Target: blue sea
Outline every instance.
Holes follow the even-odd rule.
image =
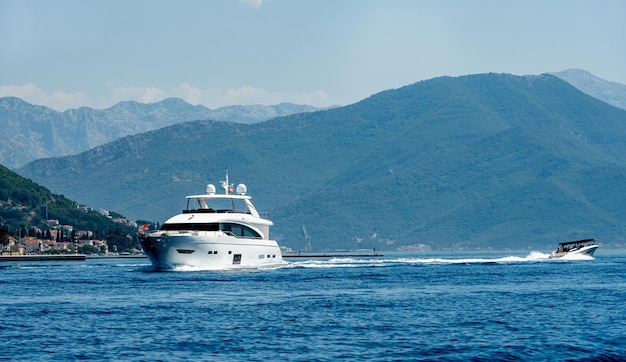
[[[184,270],[164,272],[153,272],[147,259],[89,259],[85,261],[0,263],[0,360],[23,361],[53,360],[142,361],[425,361],[507,360],[606,361],[626,359],[626,252],[598,249],[595,258],[583,257],[567,260],[549,260],[546,254],[536,252],[392,254],[374,258],[287,259],[286,265],[274,269],[228,271]]]

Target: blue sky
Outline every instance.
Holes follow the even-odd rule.
[[[273,104],[288,102],[321,106],[351,104],[380,91],[444,75],[451,76],[490,72],[501,72],[521,75],[560,71],[570,68],[585,69],[604,79],[626,84],[626,0],[431,1],[405,0],[183,0],[177,1],[141,0],[0,0],[0,96],[14,96],[59,110],[78,107],[107,108],[122,100],[155,102],[172,96],[212,108],[236,104]]]

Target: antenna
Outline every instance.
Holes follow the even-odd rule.
[[[230,194],[233,190],[233,188],[234,184],[229,183],[229,179],[228,170],[226,172],[225,180],[220,182],[223,188],[224,188],[225,194]]]

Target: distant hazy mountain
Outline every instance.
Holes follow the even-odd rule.
[[[566,81],[583,92],[601,100],[607,103],[622,109],[626,109],[626,85],[605,80],[597,77],[588,71],[580,69],[570,69],[560,72],[550,73]]]
[[[110,108],[98,110],[85,107],[58,112],[46,107],[29,104],[17,97],[0,98],[0,122],[4,128],[0,136],[0,163],[11,168],[16,168],[35,159],[62,156],[78,153],[104,144],[125,136],[141,133],[182,122],[203,119],[212,119],[224,121],[244,123],[255,123],[279,116],[312,111],[319,109],[311,106],[286,103],[270,106],[255,105],[249,106],[230,106],[212,110],[203,106],[193,106],[180,99],[170,98],[157,103],[145,104],[134,102],[121,102]]]
[[[260,210],[270,211],[275,225],[272,235],[285,245],[303,249],[302,224],[306,225],[314,249],[360,248],[394,249],[403,245],[426,244],[435,249],[454,248],[535,248],[547,252],[560,241],[593,237],[605,245],[624,245],[626,232],[626,112],[587,95],[553,75],[521,76],[502,74],[483,74],[452,78],[442,77],[379,93],[350,106],[277,118],[258,124],[241,124],[212,121],[188,122],[118,140],[75,156],[34,161],[18,171],[55,191],[87,204],[117,210],[130,217],[161,221],[185,207],[184,195],[202,192],[207,182],[217,183],[229,168],[231,181],[246,183]]]

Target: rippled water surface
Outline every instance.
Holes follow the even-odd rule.
[[[305,260],[290,261],[283,267],[269,270],[219,271],[190,270],[167,272],[152,272],[146,259],[93,259],[81,262],[0,263],[0,360],[158,360],[257,361],[264,360],[334,361],[339,359],[383,361],[404,360],[614,360],[626,358],[626,251],[614,252],[600,249],[594,259],[550,260],[542,253],[424,254],[392,254],[381,258]]]

